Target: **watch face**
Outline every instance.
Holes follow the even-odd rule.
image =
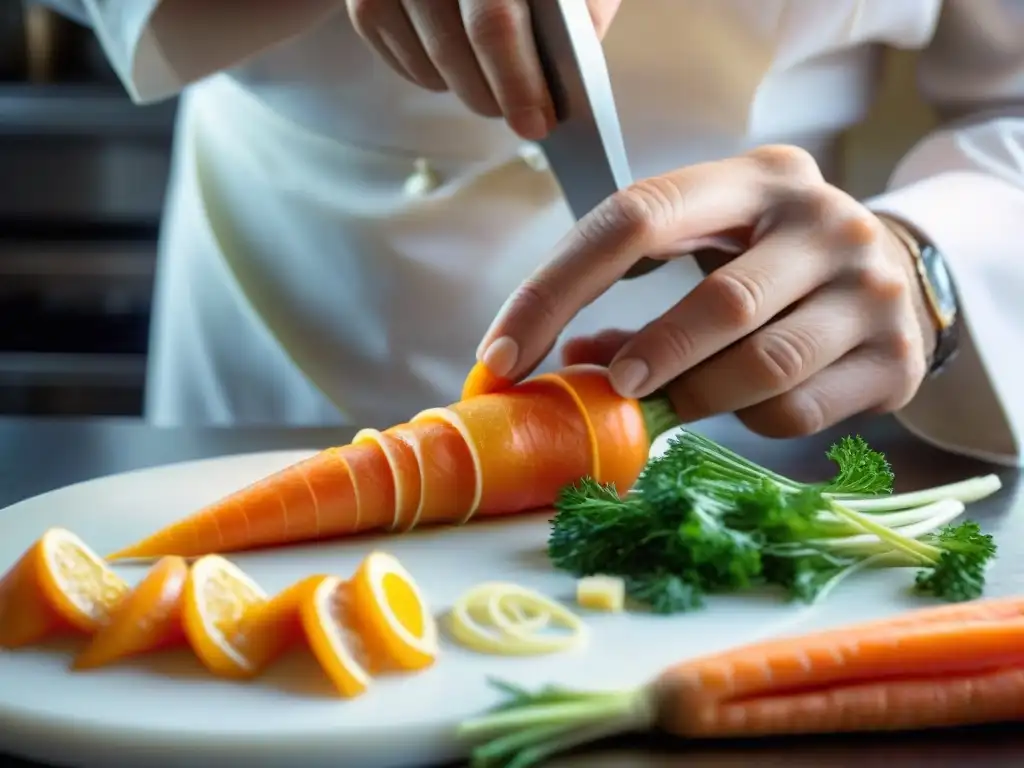
[[[957,313],[957,306],[956,291],[950,274],[943,258],[935,248],[930,246],[922,249],[922,265],[925,272],[925,276],[931,288],[932,297],[936,304],[935,308],[942,317],[944,326],[952,325]]]

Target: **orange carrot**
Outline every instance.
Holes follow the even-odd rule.
[[[851,731],[912,730],[1024,719],[1024,598],[985,600],[910,612],[902,616],[795,637],[774,639],[678,663],[647,685],[624,693],[543,692],[535,695],[516,690],[521,702],[463,724],[460,730],[465,737],[493,739],[476,750],[477,761],[517,755],[517,765],[532,765],[535,758],[617,732],[655,727],[685,738],[739,738]],[[530,728],[539,735],[535,741],[523,733]]]
[[[181,612],[181,603],[188,572],[188,565],[184,559],[177,557],[167,557],[159,560],[140,582],[111,611],[107,623],[99,627],[89,643],[73,660],[72,669],[83,670],[104,666],[121,659],[163,649],[185,643]]]
[[[514,385],[513,381],[496,375],[481,362],[477,362],[471,369],[464,382],[460,400],[465,400],[482,395],[495,393],[503,391]]]
[[[150,536],[111,555],[109,559],[151,558],[170,554],[191,557],[385,530],[408,530],[418,525],[463,523],[474,517],[507,515],[551,506],[562,487],[587,475],[625,491],[634,483],[647,459],[653,437],[672,425],[661,402],[653,406],[618,396],[611,387],[606,370],[595,366],[575,366],[523,382],[500,392],[472,397],[446,407],[423,411],[408,422],[382,431],[362,430],[351,444],[326,450],[251,485]]]

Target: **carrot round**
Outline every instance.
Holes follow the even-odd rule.
[[[536,381],[550,381],[565,389],[582,412],[587,422],[593,453],[594,477],[603,483],[612,483],[623,494],[631,487],[649,458],[650,447],[644,413],[638,401],[620,397],[612,387],[606,368],[589,365],[576,365],[558,372],[538,376]]]
[[[565,485],[594,472],[590,435],[586,422],[572,397],[562,388],[545,381],[534,380],[517,385],[515,398],[504,394],[490,394],[472,398],[446,408],[427,411],[414,419],[445,419],[461,432],[473,454],[478,482],[478,504],[465,516],[505,514],[540,508],[551,504]]]
[[[41,538],[26,551],[0,581],[0,648],[15,649],[38,642],[59,629],[69,628],[69,624],[53,607],[44,589],[45,554]]]
[[[589,693],[546,689],[537,695],[517,690],[518,702],[462,724],[460,731],[467,738],[485,737],[492,740],[476,749],[477,759],[517,756],[521,762],[608,735],[653,727],[684,738],[741,738],[839,732],[913,730],[1024,719],[1024,597],[995,600],[983,600],[909,612],[901,616],[794,637],[773,639],[682,662],[669,668],[649,684],[625,693]]]
[[[474,516],[497,516],[550,507],[563,487],[588,475],[625,491],[633,485],[648,456],[652,438],[676,424],[670,408],[657,399],[640,402],[616,395],[604,369],[591,366],[574,366],[447,406],[423,411],[404,424],[381,431],[363,429],[349,445],[329,449],[267,477],[109,556],[111,560],[175,555],[193,557],[387,530],[408,530],[420,525],[465,523]],[[468,378],[483,381],[484,374],[475,372]]]
[[[409,448],[416,459],[420,494],[419,503],[411,517],[406,517],[402,530],[410,530],[419,525],[454,522],[460,520],[472,510],[476,497],[476,471],[470,451],[461,434],[447,422],[440,419],[425,417],[413,424],[399,425],[387,431]]]
[[[411,526],[411,522],[417,518],[421,502],[421,472],[417,455],[413,447],[392,433],[395,428],[383,433],[374,429],[364,429],[359,431],[352,440],[353,445],[371,442],[378,444],[386,458],[391,470],[395,496],[394,511],[390,531]]]
[[[182,622],[181,603],[189,567],[183,558],[171,556],[160,559],[133,589],[111,611],[108,621],[97,630],[86,647],[72,661],[72,669],[83,670],[104,666],[121,659],[163,649],[186,642]]]

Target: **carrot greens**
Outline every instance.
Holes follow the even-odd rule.
[[[997,550],[992,538],[971,521],[952,524],[969,503],[994,493],[1001,485],[996,474],[906,494],[892,494],[894,475],[886,458],[859,437],[844,437],[826,452],[838,470],[830,481],[815,484],[795,481],[759,465],[697,433],[687,430],[672,438],[665,453],[651,460],[630,492],[621,498],[614,488],[586,478],[560,492],[548,544],[549,557],[555,566],[578,576],[600,573],[625,577],[631,598],[662,614],[700,609],[707,595],[770,585],[783,588],[792,598],[810,602],[823,599],[840,581],[865,568],[894,567],[917,568],[916,591],[950,601],[970,600],[983,594],[986,568]]]

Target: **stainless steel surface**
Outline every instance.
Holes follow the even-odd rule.
[[[608,196],[632,183],[632,176],[624,143],[605,57],[590,16],[585,0],[531,0],[530,9],[536,45],[555,105],[558,125],[541,144],[568,203],[577,219],[581,219]],[[664,262],[644,258],[626,273],[626,277],[634,277],[652,270]]]
[[[267,429],[227,429],[165,430],[152,428],[134,420],[62,420],[0,419],[0,507],[30,496],[90,478],[178,461],[251,451],[325,447],[350,440],[353,430],[340,429],[279,430]],[[689,745],[666,739],[642,736],[622,738],[548,763],[548,768],[662,768],[684,765],[688,768],[724,768],[773,765],[804,768],[858,768],[895,765],[952,768],[971,766],[1020,766],[1024,757],[1024,731],[1018,725],[922,734],[884,735]],[[911,490],[993,471],[992,467],[925,447],[887,418],[856,421],[807,440],[777,442],[751,436],[729,417],[702,423],[700,431],[771,468],[809,481],[830,471],[822,452],[839,435],[856,431],[888,455],[896,471],[898,490]],[[1006,485],[998,495],[970,507],[970,516],[992,529],[1020,527],[1021,504],[1018,472],[998,469]],[[999,541],[1006,566],[998,575],[1003,590],[1015,586],[1013,564],[1021,558],[1024,536],[1003,536]],[[15,761],[10,764],[27,768],[33,763]]]

